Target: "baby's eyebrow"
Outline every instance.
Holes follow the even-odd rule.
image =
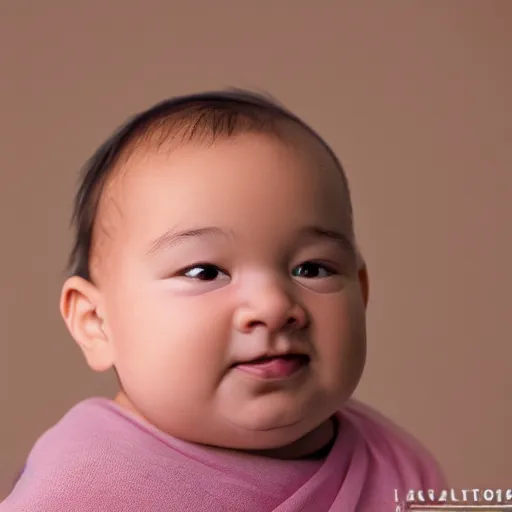
[[[192,238],[197,238],[207,236],[221,236],[229,238],[233,236],[231,232],[226,231],[218,227],[210,226],[208,227],[204,227],[192,229],[180,230],[170,229],[162,235],[157,238],[151,243],[149,248],[146,253],[148,256],[176,246],[185,241]]]
[[[334,230],[326,229],[322,227],[314,225],[303,227],[298,234],[305,238],[321,239],[325,239],[335,243],[344,251],[355,256],[356,253],[356,248],[350,238],[341,232]]]
[[[213,226],[206,227],[181,230],[170,229],[158,237],[151,243],[149,248],[146,252],[147,255],[152,255],[174,247],[192,238],[199,238],[207,236],[221,236],[225,238],[234,238],[234,232]],[[338,231],[323,228],[315,225],[302,227],[298,233],[298,239],[325,239],[335,243],[343,250],[351,255],[356,253],[354,245],[349,237]]]

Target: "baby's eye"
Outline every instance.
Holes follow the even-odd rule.
[[[221,271],[219,268],[214,265],[210,264],[198,264],[188,268],[183,271],[182,275],[189,278],[198,280],[203,281],[213,281],[221,277],[226,276],[225,272]]]
[[[292,275],[295,277],[312,279],[317,278],[325,278],[330,276],[335,273],[325,265],[319,263],[311,262],[306,262],[292,269]]]

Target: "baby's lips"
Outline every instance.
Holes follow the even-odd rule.
[[[256,377],[264,379],[283,379],[292,376],[309,363],[309,357],[301,354],[285,354],[287,355],[266,357],[236,365],[237,368]]]
[[[263,362],[270,359],[275,358],[303,358],[309,361],[311,357],[309,353],[301,349],[295,349],[290,347],[285,350],[278,351],[272,350],[260,351],[262,352],[251,354],[247,354],[238,358],[233,362],[232,366],[235,366],[245,364],[253,364]]]

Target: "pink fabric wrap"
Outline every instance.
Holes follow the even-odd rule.
[[[38,440],[29,456],[25,470],[11,494],[0,506],[0,512],[211,512],[219,511],[240,512],[380,512],[396,510],[395,488],[403,497],[408,489],[444,489],[446,485],[436,463],[416,441],[373,410],[355,401],[350,401],[339,414],[339,431],[335,444],[327,457],[322,460],[283,461],[201,447],[168,436],[103,398],[92,398],[78,404]]]

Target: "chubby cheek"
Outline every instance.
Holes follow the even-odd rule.
[[[349,288],[335,300],[321,305],[313,315],[315,319],[314,330],[315,347],[317,354],[317,376],[325,390],[341,395],[341,398],[346,399],[352,393],[359,382],[366,358],[366,334],[365,307],[358,289]]]
[[[180,407],[178,402],[185,397],[187,402],[208,400],[213,394],[223,368],[223,359],[225,352],[225,344],[229,338],[229,325],[219,325],[219,316],[213,304],[202,304],[203,298],[176,299],[161,289],[141,287],[136,293],[124,295],[113,308],[111,325],[112,339],[115,350],[115,365],[126,392],[135,402],[138,397],[148,403]]]

